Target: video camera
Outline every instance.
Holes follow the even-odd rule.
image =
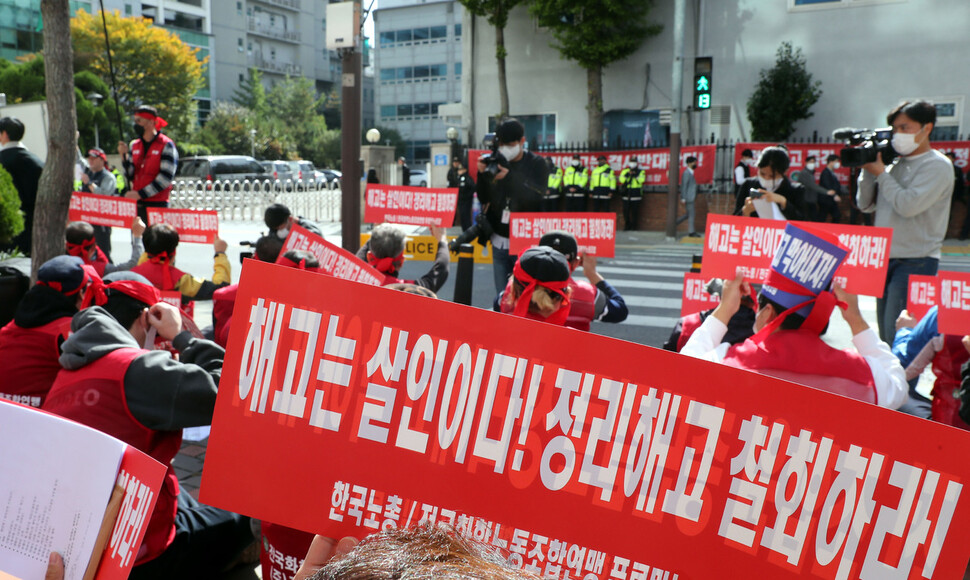
[[[487,154],[481,156],[480,161],[485,164],[485,168],[481,173],[487,174],[492,178],[499,173],[501,167],[509,168],[508,162],[502,154],[498,150],[498,143],[495,132],[491,132],[486,134],[483,140],[483,145],[491,151]]]
[[[462,245],[471,242],[478,238],[480,245],[485,246],[494,232],[493,228],[486,218],[484,211],[476,215],[474,225],[460,234],[448,244],[449,250],[453,253],[457,253]]]
[[[845,141],[847,147],[842,148],[839,155],[842,165],[846,167],[859,167],[877,160],[881,156],[882,162],[886,165],[891,164],[897,155],[891,144],[892,136],[892,129],[887,127],[878,129],[865,129],[841,128],[833,132],[833,138]]]

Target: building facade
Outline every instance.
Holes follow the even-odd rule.
[[[438,107],[443,104],[455,103],[461,100],[463,20],[464,10],[457,1],[382,0],[374,14],[375,36],[375,76],[376,124],[397,130],[407,143],[407,158],[409,163],[427,163],[431,158],[431,143],[447,142],[446,133],[448,126],[439,116]]]
[[[968,132],[970,125],[965,106],[970,84],[961,79],[970,62],[962,16],[970,14],[964,0],[717,0],[687,0],[683,85],[683,108],[691,107],[694,57],[713,57],[711,109],[685,111],[681,121],[683,136],[696,139],[750,139],[751,127],[745,106],[758,81],[760,71],[774,65],[777,50],[784,40],[801,49],[814,79],[821,81],[822,97],[812,108],[813,117],[797,123],[793,138],[827,137],[837,127],[884,127],[886,113],[901,100],[920,97],[936,101],[940,115],[933,139],[949,139]],[[521,6],[512,12],[505,34],[511,114],[525,121],[529,138],[541,144],[587,141],[586,72],[550,46],[551,36]],[[660,112],[672,108],[673,2],[654,2],[648,18],[665,26],[661,34],[646,41],[635,54],[606,68],[603,75],[604,141],[642,139],[644,145],[664,146],[668,129],[660,124]],[[463,121],[470,139],[477,142],[488,131],[490,118],[499,110],[493,28],[482,19],[466,15],[463,61],[470,67],[462,89]]]

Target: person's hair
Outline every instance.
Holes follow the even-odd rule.
[[[530,309],[546,318],[557,311],[562,305],[562,297],[558,294],[543,287],[537,285],[534,290],[530,302]],[[511,298],[513,303],[518,300],[525,288],[524,284],[513,278]],[[563,294],[568,296],[571,292],[572,288],[568,287],[563,289]]]
[[[368,536],[349,553],[331,561],[312,576],[310,580],[339,580],[454,579],[485,578],[498,580],[533,579],[538,580],[539,576],[513,566],[493,547],[473,539],[462,537],[450,527],[434,526],[423,526],[409,529],[390,529]]]
[[[10,117],[0,118],[0,132],[6,132],[9,139],[13,141],[19,141],[23,138],[25,131],[25,127],[22,121],[16,118]]]
[[[393,283],[383,286],[386,288],[403,292],[437,299],[437,295],[430,289],[411,283]]]
[[[793,312],[787,316],[785,320],[778,326],[782,330],[798,330],[807,319],[803,316]],[[769,305],[773,308],[776,316],[781,314],[787,309],[779,304],[769,299],[762,294],[758,294],[758,305],[759,309]],[[820,334],[824,335],[827,331],[829,323],[827,321],[825,326]]]
[[[817,160],[817,158],[815,155],[811,155],[807,157],[806,158],[806,162],[808,161]]]
[[[272,263],[276,261],[283,247],[284,241],[273,235],[261,236],[256,242],[254,248],[255,257],[260,261]]]
[[[741,157],[749,157],[749,158],[753,157],[753,153],[751,149],[744,149],[741,153]]]
[[[405,234],[401,229],[389,224],[380,224],[371,231],[370,250],[377,258],[394,257],[398,256],[405,250],[406,238]]]
[[[284,204],[275,203],[266,208],[264,215],[264,221],[266,226],[271,230],[275,230],[281,227],[288,219],[291,215],[290,211]]]
[[[839,155],[833,154],[831,154],[826,157],[826,164],[831,163],[834,161],[839,160]]]
[[[924,100],[917,100],[913,101],[905,101],[896,106],[887,116],[887,124],[892,125],[899,114],[903,114],[922,125],[930,123],[936,123],[937,112],[934,104]]]
[[[107,300],[102,307],[128,331],[141,314],[143,310],[149,306],[124,293],[108,289],[107,294]]]
[[[305,260],[305,267],[310,268],[319,268],[319,262],[315,255],[305,250],[289,250],[283,254],[283,257],[293,262],[298,264],[301,260]]]
[[[66,242],[72,244],[81,244],[94,238],[95,233],[92,225],[83,221],[76,221],[68,224],[65,231]]]
[[[179,235],[176,229],[168,224],[160,223],[149,226],[145,231],[143,235],[143,239],[145,250],[149,255],[156,255],[165,252],[171,253],[175,251],[179,243]]]
[[[788,154],[785,149],[775,146],[764,148],[757,163],[758,168],[770,167],[775,173],[783,176],[787,171],[790,165],[790,159]]]
[[[157,117],[158,115],[157,109],[155,107],[147,105],[140,105],[135,109],[134,113],[145,113],[150,114],[154,117]]]
[[[697,158],[694,156],[688,156],[685,160],[685,164],[688,164],[692,162],[697,162]]]
[[[525,129],[521,122],[514,118],[507,118],[498,125],[495,131],[495,138],[499,144],[511,143],[520,141],[525,136]]]

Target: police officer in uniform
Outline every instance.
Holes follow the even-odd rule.
[[[642,199],[642,189],[645,182],[645,172],[638,167],[637,158],[631,158],[626,168],[621,171],[619,178],[620,189],[623,202],[624,231],[633,231],[637,229],[639,216],[639,212]]]
[[[566,168],[563,177],[563,190],[565,199],[564,206],[564,211],[569,212],[581,212],[586,211],[586,188],[588,184],[589,176],[588,170],[581,164],[580,154],[574,154],[570,166]]]
[[[610,200],[616,189],[616,176],[604,155],[598,156],[598,165],[592,172],[590,183],[591,196],[593,200],[593,211],[598,212],[606,212],[610,211]]]
[[[556,212],[559,208],[560,199],[562,192],[562,186],[564,174],[562,168],[556,167],[551,158],[547,156],[546,160],[549,170],[549,174],[545,198],[543,203],[545,212]]]

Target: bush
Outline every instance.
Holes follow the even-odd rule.
[[[203,144],[189,143],[178,143],[177,147],[180,157],[203,156],[207,156],[212,155],[210,148]]]
[[[23,213],[20,209],[21,205],[19,195],[13,183],[11,175],[0,166],[0,243],[9,243],[12,239],[23,231],[25,227]]]

